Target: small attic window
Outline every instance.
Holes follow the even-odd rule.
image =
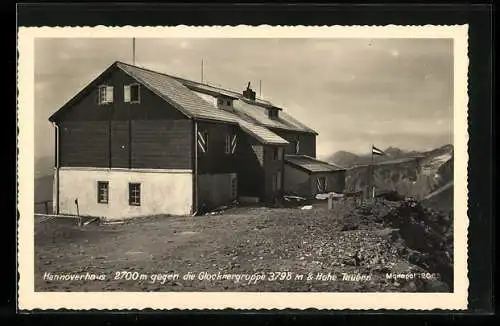
[[[217,99],[217,103],[218,107],[223,108],[227,108],[232,106],[232,99],[223,97],[218,97]]]
[[[125,85],[124,88],[124,102],[127,103],[140,103],[140,91],[139,84],[133,84],[129,85]]]
[[[268,109],[268,114],[269,118],[273,119],[277,119],[278,117],[278,109],[277,109],[272,108]]]
[[[98,104],[100,105],[104,104],[113,103],[113,86],[101,85],[98,89]]]

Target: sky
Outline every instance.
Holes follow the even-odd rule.
[[[372,143],[379,148],[396,147],[408,150],[428,150],[453,142],[453,41],[449,39],[198,39],[188,38],[140,39],[136,40],[136,65],[200,82],[202,59],[204,82],[236,91],[243,91],[249,81],[256,92],[318,132],[317,143],[317,157],[326,158],[340,149],[360,154],[368,154]],[[50,156],[54,154],[54,130],[48,120],[50,116],[115,61],[132,62],[132,39],[58,38],[36,39],[35,49],[35,157]]]

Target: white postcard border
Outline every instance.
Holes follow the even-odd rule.
[[[467,121],[468,25],[440,26],[319,26],[315,27],[295,26],[271,26],[265,25],[254,27],[240,25],[234,27],[228,26],[196,27],[186,26],[164,27],[105,27],[18,27],[18,149],[18,208],[20,216],[18,223],[18,304],[20,310],[43,309],[196,309],[309,309],[413,309],[420,310],[443,309],[466,309],[468,289],[467,264],[467,231],[468,227],[467,200],[468,125]],[[85,293],[53,292],[34,292],[34,113],[34,39],[39,38],[129,38],[133,37],[164,38],[170,37],[183,38],[419,38],[454,38],[454,259],[454,293],[276,293],[262,292],[256,293],[234,292],[92,292]]]

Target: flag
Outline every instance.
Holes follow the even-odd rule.
[[[372,145],[372,155],[377,155],[384,156],[386,155],[383,151]]]

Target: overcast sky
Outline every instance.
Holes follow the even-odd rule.
[[[262,80],[262,97],[285,109],[288,113],[319,132],[317,139],[317,155],[323,158],[339,150],[345,150],[357,153],[367,153],[372,143],[381,148],[392,146],[410,150],[425,150],[453,142],[453,42],[446,39],[172,39],[136,39],[136,65],[198,81],[201,77],[201,60],[204,60],[204,81],[240,92],[249,80],[259,95],[259,80]],[[54,132],[47,118],[116,60],[132,63],[132,39],[37,39],[35,46],[35,122],[36,156],[53,155]]]

